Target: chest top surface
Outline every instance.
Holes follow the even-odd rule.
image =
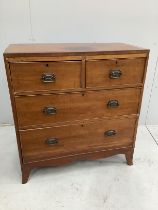
[[[56,43],[54,44],[12,44],[8,46],[4,53],[5,58],[6,57],[19,56],[27,56],[38,55],[36,56],[43,54],[52,55],[71,55],[92,54],[98,54],[103,53],[103,54],[124,53],[132,53],[147,52],[150,50],[123,43]]]

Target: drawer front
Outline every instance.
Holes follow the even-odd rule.
[[[56,126],[49,128],[33,130],[21,131],[20,134],[22,150],[24,162],[28,162],[47,159],[50,159],[54,157],[58,157],[69,155],[78,154],[86,152],[91,152],[99,150],[103,150],[111,148],[118,148],[122,147],[131,146],[133,142],[133,138],[136,119],[132,118],[130,119],[126,118],[122,119],[105,120],[96,120],[92,122],[82,124],[78,124],[63,126]]]
[[[136,114],[138,111],[139,99],[141,89],[128,88],[126,89],[107,90],[101,91],[88,91],[83,94],[78,92],[74,93],[53,94],[49,95],[37,96],[31,96],[17,97],[15,98],[18,118],[19,125],[20,127],[34,125],[38,126],[38,125],[55,123],[59,122],[79,120],[97,118],[108,117],[112,117],[118,115],[123,115]]]
[[[21,63],[11,63],[10,70],[11,68],[11,75],[14,92],[27,91],[38,91],[36,90],[43,91],[50,90],[67,89],[80,88],[81,61],[64,61],[62,62],[43,62]]]
[[[86,64],[86,86],[89,87],[108,87],[117,85],[121,85],[134,84],[142,83],[144,70],[145,66],[145,58],[139,58],[137,59],[125,59],[109,60],[87,61]]]

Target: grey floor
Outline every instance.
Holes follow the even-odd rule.
[[[0,210],[84,210],[158,210],[158,146],[145,126],[139,126],[133,166],[126,166],[124,155],[119,155],[114,157],[96,161],[92,161],[78,162],[74,164],[62,167],[41,169],[33,171],[27,184],[23,185],[21,183],[21,176],[14,128],[15,127],[10,126],[0,127]],[[151,127],[154,131],[158,133],[158,127]]]

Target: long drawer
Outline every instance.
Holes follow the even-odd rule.
[[[144,68],[146,59],[144,58],[139,58],[135,59],[123,59],[103,60],[98,60],[87,61],[86,64],[86,86],[89,87],[111,87],[117,85],[128,85],[139,84],[143,82]]]
[[[51,158],[78,154],[86,152],[93,152],[99,150],[103,150],[115,148],[119,148],[129,146],[131,146],[133,142],[134,129],[136,120],[135,118],[121,118],[123,119],[101,120],[96,120],[82,124],[77,124],[58,126],[42,129],[31,130],[21,131],[20,135],[23,157],[24,163],[40,160],[51,159]]]
[[[52,90],[69,89],[80,88],[80,84],[81,66],[81,61],[63,61],[59,62],[41,62],[15,63],[11,63],[10,67],[12,82],[13,90],[14,92],[27,91],[43,91]]]
[[[15,98],[18,120],[19,125],[20,127],[36,125],[48,124],[60,122],[88,119],[96,118],[109,117],[124,115],[137,114],[138,110],[139,100],[141,89],[137,88],[127,88],[125,89],[106,90],[98,91],[88,91],[84,93],[79,92],[73,93],[68,93],[58,94],[30,96],[17,97]]]

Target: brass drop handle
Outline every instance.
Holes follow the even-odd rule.
[[[111,70],[109,74],[109,78],[112,79],[119,79],[120,78],[122,74],[121,70]]]
[[[46,139],[45,143],[49,145],[53,145],[58,144],[58,139],[54,137]]]
[[[42,74],[41,78],[42,82],[47,83],[52,83],[56,81],[56,77],[54,73],[45,73],[43,74]]]
[[[111,136],[115,136],[117,134],[116,130],[108,130],[104,132],[104,136],[106,136],[110,137]]]
[[[110,108],[115,108],[119,107],[119,103],[118,100],[110,100],[109,102],[108,100],[107,107]]]
[[[45,115],[55,115],[57,113],[57,109],[54,107],[44,107],[43,112]]]
[[[118,100],[109,100],[107,104],[107,107],[110,108],[115,108],[119,107],[119,104]]]

